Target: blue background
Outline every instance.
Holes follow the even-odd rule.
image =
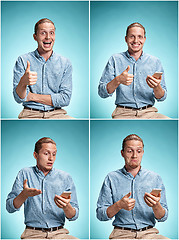
[[[178,239],[178,139],[177,135],[178,129],[176,120],[151,120],[140,121],[130,120],[123,121],[93,120],[90,127],[91,131],[90,135],[91,141],[90,148],[91,146],[90,167],[90,198],[91,238],[96,239],[107,239],[112,231],[112,221],[100,222],[96,217],[96,205],[100,190],[105,177],[110,172],[122,168],[124,165],[124,160],[121,155],[122,141],[128,135],[134,133],[140,136],[144,142],[144,153],[142,161],[142,167],[157,173],[162,177],[166,190],[167,201],[169,210],[169,215],[167,221],[161,223],[157,223],[156,226],[160,233],[161,234],[171,239]]]
[[[18,56],[28,52],[34,51],[37,47],[37,43],[33,40],[34,27],[35,23],[42,18],[49,18],[55,23],[56,29],[56,39],[54,47],[55,52],[70,59],[73,67],[73,87],[72,98],[69,106],[65,108],[70,116],[77,118],[89,118],[89,37],[89,3],[82,1],[71,2],[49,1],[3,1],[1,4],[1,47],[2,51],[1,58],[1,71],[1,82],[2,118],[13,118],[17,119],[18,115],[22,109],[22,105],[15,102],[12,92],[13,84],[13,69]]]
[[[12,214],[8,213],[5,208],[5,204],[8,193],[10,192],[16,176],[19,170],[25,167],[36,165],[36,161],[33,156],[35,142],[43,136],[51,137],[57,144],[57,155],[54,167],[69,173],[72,177],[76,187],[78,200],[80,209],[79,217],[76,221],[70,222],[66,219],[65,227],[70,230],[70,234],[81,239],[85,239],[88,238],[89,230],[89,173],[89,132],[88,134],[89,126],[87,120],[65,121],[47,120],[49,121],[41,120],[28,121],[12,120],[14,121],[2,120],[2,143],[1,148],[2,152],[1,159],[1,238],[6,239],[19,239],[25,227],[24,222],[24,216],[23,209]]]
[[[90,39],[91,37],[90,45],[91,59],[90,63],[91,69],[90,90],[91,94],[91,118],[111,118],[112,113],[115,108],[115,92],[111,98],[103,99],[98,96],[98,85],[103,71],[108,60],[112,54],[127,51],[127,45],[125,42],[125,37],[127,26],[134,22],[139,22],[146,28],[146,41],[144,47],[144,52],[157,57],[161,60],[165,72],[165,76],[168,93],[168,98],[163,102],[157,103],[154,105],[158,108],[159,112],[172,118],[177,118],[178,112],[178,93],[177,95],[178,87],[178,9],[178,5],[177,1],[115,1],[97,2],[91,1],[91,16]]]

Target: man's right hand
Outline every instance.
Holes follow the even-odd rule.
[[[131,84],[133,81],[134,76],[135,75],[131,74],[128,73],[130,69],[130,68],[129,64],[128,66],[125,71],[124,71],[119,75],[116,77],[117,82],[118,80],[118,84],[128,85],[127,86]]]
[[[29,85],[33,85],[36,84],[37,80],[37,72],[34,72],[30,71],[30,63],[31,62],[27,61],[27,65],[26,70],[24,74],[21,79],[21,83],[25,86]]]
[[[125,195],[122,199],[118,201],[118,205],[120,209],[124,209],[128,211],[130,211],[134,208],[135,204],[135,199],[131,198],[128,198],[131,196],[131,192],[129,192],[129,193]]]
[[[32,197],[38,195],[42,193],[42,191],[34,188],[29,188],[27,183],[27,179],[25,179],[23,183],[23,191],[22,191],[24,195],[24,196],[28,198],[28,197]]]

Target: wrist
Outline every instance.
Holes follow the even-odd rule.
[[[27,85],[24,80],[24,76],[22,76],[19,83],[21,86],[21,87],[26,88],[27,86]]]
[[[118,210],[119,212],[122,208],[121,203],[121,200],[120,200],[116,202]]]

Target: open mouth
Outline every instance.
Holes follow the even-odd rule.
[[[43,42],[44,47],[48,47],[47,48],[51,46],[52,42]]]
[[[47,163],[48,166],[52,166],[54,164],[52,163]]]

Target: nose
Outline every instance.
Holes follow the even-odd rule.
[[[135,35],[134,40],[134,42],[137,42],[137,37]]]
[[[137,152],[135,151],[133,151],[133,156],[134,158],[137,157]]]
[[[51,154],[49,154],[49,160],[53,161],[51,160],[53,160],[53,155]]]
[[[46,33],[46,39],[49,39],[50,37],[50,33]]]

